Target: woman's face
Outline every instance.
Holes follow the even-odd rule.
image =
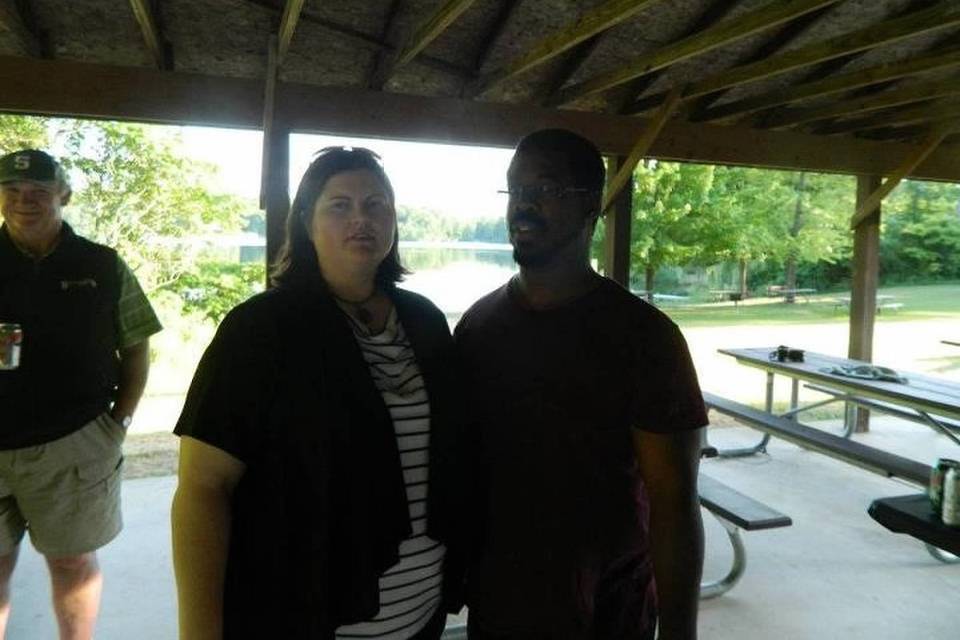
[[[362,273],[372,277],[382,261],[388,254],[394,241],[396,225],[396,215],[394,205],[384,184],[373,172],[363,169],[337,173],[329,179],[316,200],[309,228],[322,273],[328,276]]]

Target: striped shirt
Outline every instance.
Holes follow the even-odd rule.
[[[426,510],[428,487],[430,408],[426,389],[409,340],[392,309],[383,333],[373,335],[362,325],[351,319],[355,335],[376,387],[380,392],[392,419],[399,449],[413,534],[399,545],[399,563],[388,569],[380,578],[380,610],[372,620],[340,627],[336,632],[337,639],[358,638],[373,638],[389,640],[405,640],[412,637],[430,621],[440,605],[444,546],[426,535]]]

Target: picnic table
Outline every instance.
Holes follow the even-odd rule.
[[[941,342],[948,345],[956,346],[960,346],[960,341],[942,340]]]
[[[875,296],[875,306],[877,313],[882,313],[883,310],[899,310],[905,305],[900,302],[896,302],[896,297],[891,295],[883,294]],[[841,307],[849,309],[851,302],[851,297],[847,295],[834,298],[834,305],[835,309]]]
[[[795,298],[798,296],[803,296],[809,303],[811,294],[816,294],[817,290],[812,288],[789,288],[778,285],[772,285],[767,287],[767,296],[772,297]]]
[[[798,423],[798,414],[837,401],[847,402],[849,407],[858,405],[924,424],[943,434],[960,447],[960,383],[924,375],[878,367],[866,362],[806,351],[802,361],[778,361],[776,347],[752,348],[720,349],[721,353],[735,357],[738,363],[763,370],[766,374],[766,403],[764,412],[709,394],[704,394],[708,405],[764,431],[763,440],[753,447],[717,452],[724,457],[748,455],[764,452],[772,434],[808,448],[889,477],[897,477],[927,488],[930,466],[850,440],[854,424],[849,410],[843,435],[838,436]],[[925,493],[911,496],[877,499],[870,508],[870,515],[888,529],[908,534],[924,542],[931,555],[942,562],[954,563],[960,561],[955,555],[960,547],[960,530],[944,537],[943,526],[931,512],[924,511]],[[774,376],[778,374],[791,379],[791,400],[789,410],[777,416],[773,412]],[[807,382],[807,387],[827,395],[828,399],[801,406],[798,401],[800,382]]]

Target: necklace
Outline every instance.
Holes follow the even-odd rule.
[[[373,290],[365,299],[356,301],[345,299],[333,294],[334,298],[342,304],[347,306],[352,310],[355,317],[362,323],[369,326],[373,321],[373,312],[364,306],[374,298],[378,292],[375,286]]]

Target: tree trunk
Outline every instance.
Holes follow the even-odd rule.
[[[785,303],[795,303],[796,296],[793,292],[797,287],[797,260],[795,243],[791,242],[791,244],[786,262],[785,287],[789,292],[785,296]],[[791,240],[795,240],[803,226],[804,222],[803,196],[805,187],[805,172],[800,172],[796,189],[797,195],[794,220],[789,233]]]
[[[652,304],[654,301],[654,279],[656,270],[653,266],[648,264],[645,268],[645,285],[647,301]]]
[[[742,300],[747,298],[747,261],[744,257],[739,260],[739,292]]]

